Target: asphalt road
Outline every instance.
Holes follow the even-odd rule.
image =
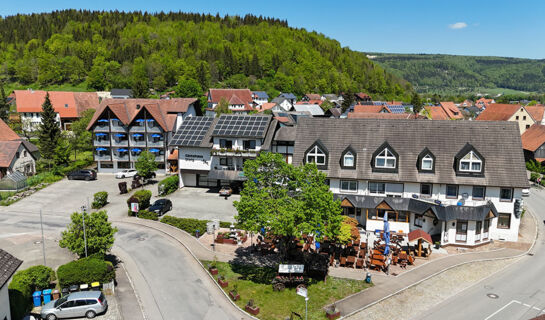
[[[533,188],[530,197],[524,198],[525,206],[533,212],[538,220],[539,236],[535,246],[532,250],[533,255],[528,255],[505,269],[491,276],[434,307],[415,319],[426,319],[430,320],[441,319],[460,319],[509,320],[514,319],[527,320],[545,313],[545,240],[544,236],[545,204],[545,190]]]

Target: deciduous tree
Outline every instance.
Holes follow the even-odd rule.
[[[222,114],[231,114],[232,112],[232,111],[229,107],[229,103],[225,98],[221,98],[219,102],[216,106],[214,110],[216,114],[216,117],[218,117]]]
[[[155,155],[149,151],[143,151],[139,156],[135,164],[135,168],[140,176],[146,179],[151,178],[153,174],[157,169],[157,163],[155,160]]]

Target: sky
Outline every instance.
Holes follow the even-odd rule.
[[[71,8],[80,9],[133,11],[138,10],[151,12],[166,11],[179,11],[204,13],[238,15],[253,14],[273,17],[287,20],[290,26],[319,32],[354,50],[367,52],[408,53],[434,53],[464,55],[499,56],[541,59],[545,58],[545,20],[543,16],[545,9],[545,0],[374,0],[324,1],[320,0],[308,1],[304,0],[278,1],[196,0],[189,1],[161,0],[149,1],[139,0],[98,0],[90,1],[68,0],[20,0],[16,1],[0,0],[0,16],[6,16],[21,13],[46,12]]]

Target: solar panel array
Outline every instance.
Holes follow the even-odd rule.
[[[402,105],[388,105],[388,107],[392,113],[405,113],[405,107]]]
[[[186,147],[193,146],[199,146],[210,127],[214,119],[213,117],[190,117],[184,121],[172,139],[171,145],[186,146]]]
[[[222,115],[216,125],[212,134],[214,136],[237,137],[253,137],[255,138],[264,137],[271,117],[261,116],[228,115]]]

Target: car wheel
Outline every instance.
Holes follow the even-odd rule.
[[[90,177],[86,176],[88,177],[85,177],[85,181],[90,181]]]
[[[95,317],[96,315],[97,314],[93,311],[87,311],[85,315],[87,318],[91,319]]]
[[[50,314],[46,316],[46,319],[49,320],[56,320],[57,318],[54,314]]]
[[[125,175],[122,175],[121,177],[122,179],[125,178]]]

